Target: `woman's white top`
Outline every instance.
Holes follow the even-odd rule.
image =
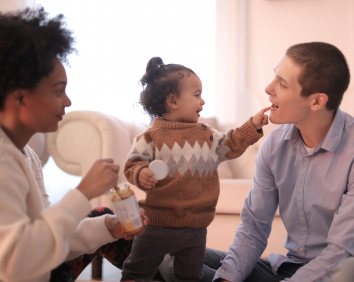
[[[57,203],[50,205],[45,189],[41,165],[37,156],[29,146],[24,147],[24,154],[14,145],[0,127],[0,281],[24,281],[47,282],[50,278],[50,272],[62,263],[85,253],[93,253],[101,246],[115,240],[105,226],[105,216],[94,218],[85,218],[92,208],[88,200],[78,189],[71,190]]]

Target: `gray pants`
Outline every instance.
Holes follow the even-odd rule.
[[[121,281],[134,280],[149,280],[153,278],[166,254],[174,255],[173,270],[173,274],[174,280],[178,282],[182,281],[199,282],[203,276],[201,272],[203,265],[206,247],[206,238],[207,228],[168,228],[152,226],[145,226],[145,232],[141,235],[134,238],[134,240],[131,253],[125,261],[123,267]]]

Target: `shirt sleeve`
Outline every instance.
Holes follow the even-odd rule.
[[[222,266],[218,269],[213,280],[220,278],[228,280],[232,282],[240,282],[245,280],[250,274],[264,250],[267,244],[267,240],[271,230],[271,225],[275,215],[276,210],[278,206],[278,191],[276,187],[274,177],[270,167],[269,148],[268,150],[269,139],[269,135],[262,144],[256,159],[256,168],[253,180],[253,186],[245,200],[241,215],[242,222],[238,227],[232,244],[226,257],[222,262]]]
[[[340,206],[338,210],[335,214],[328,234],[327,242],[327,246],[317,257],[301,268],[289,279],[286,279],[282,281],[285,281],[297,282],[314,281],[321,278],[327,270],[340,262],[350,256],[354,256],[354,244],[353,242],[354,234],[354,170],[352,166],[348,179],[347,190],[342,197]]]
[[[150,134],[144,133],[136,137],[133,144],[132,148],[128,155],[125,165],[124,169],[124,173],[128,181],[134,185],[142,190],[146,191],[146,189],[139,184],[138,177],[140,172],[143,168],[148,167],[150,162],[153,160],[154,152],[154,143],[152,139],[150,139]]]
[[[1,157],[7,161],[0,164],[0,272],[0,280],[5,281],[22,281],[24,276],[29,280],[44,275],[62,263],[63,263],[69,252],[69,238],[81,221],[88,213],[91,209],[91,205],[85,196],[78,190],[73,190],[67,193],[61,201],[43,210],[42,204],[38,194],[31,191],[28,177],[32,174],[27,170],[26,174],[12,154],[6,154],[4,149],[5,154]],[[40,216],[34,220],[30,218],[29,214],[37,210],[40,212]],[[27,202],[38,203],[38,206],[27,207]],[[35,179],[31,185],[35,185]]]

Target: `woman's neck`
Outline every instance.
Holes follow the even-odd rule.
[[[27,132],[29,131],[16,123],[15,121],[10,119],[6,119],[5,116],[0,113],[0,126],[1,128],[17,148],[23,152],[23,149],[33,135],[33,133]]]

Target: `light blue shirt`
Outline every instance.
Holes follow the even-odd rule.
[[[279,205],[280,215],[288,233],[284,246],[289,250],[286,257],[279,254],[273,254],[268,257],[275,274],[282,262],[307,263],[296,272],[291,278],[283,281],[303,282],[314,281],[321,277],[327,269],[348,257],[354,255],[354,170],[353,166],[354,158],[354,118],[338,109],[330,129],[327,134],[317,147],[309,153],[305,150],[300,132],[295,126],[290,124],[282,125],[270,133],[263,143],[256,159],[256,167],[252,188],[245,200],[241,215],[242,223],[237,229],[235,237],[227,255],[221,266],[216,273],[214,279],[221,278],[234,282],[243,281],[251,272],[266,246],[275,213]]]

